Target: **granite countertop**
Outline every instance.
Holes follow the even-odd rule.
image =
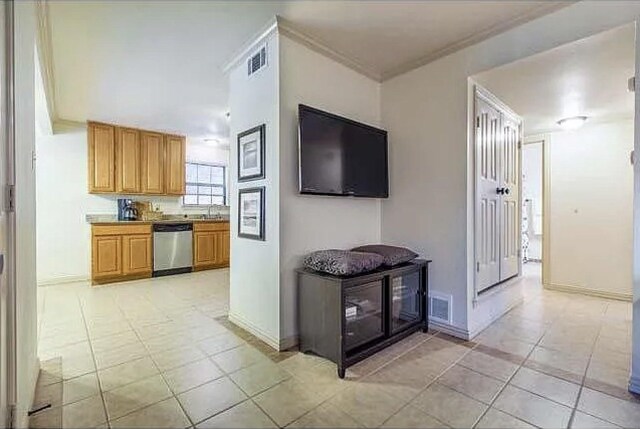
[[[137,224],[172,223],[196,223],[205,222],[209,223],[216,222],[229,222],[229,218],[228,215],[223,215],[219,217],[203,218],[202,215],[165,215],[162,219],[154,220],[118,221],[116,215],[86,215],[86,221],[90,224]]]

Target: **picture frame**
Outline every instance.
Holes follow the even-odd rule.
[[[238,167],[238,182],[244,182],[257,180],[265,178],[265,137],[266,125],[262,124],[238,134],[237,139]]]
[[[262,241],[265,241],[265,187],[259,187],[239,189],[238,198],[238,237]]]

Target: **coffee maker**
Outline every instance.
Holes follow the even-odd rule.
[[[118,209],[118,221],[134,221],[138,219],[138,211],[133,201],[129,199],[117,199]]]

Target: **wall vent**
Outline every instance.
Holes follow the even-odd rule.
[[[429,315],[430,319],[431,319],[449,324],[453,323],[452,322],[451,306],[452,300],[452,296],[435,292],[430,292],[429,307]]]
[[[267,65],[267,59],[266,46],[263,46],[254,54],[248,58],[247,62],[247,66],[248,76],[250,76],[254,74],[258,71],[263,68]]]

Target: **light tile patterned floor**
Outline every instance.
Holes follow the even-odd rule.
[[[440,333],[416,334],[349,369],[345,380],[337,379],[335,365],[319,358],[293,352],[277,353],[253,337],[234,327],[226,319],[228,296],[228,270],[220,270],[93,288],[84,283],[40,288],[40,354],[42,365],[35,405],[49,403],[53,406],[31,418],[31,427],[186,427],[209,428],[252,427],[462,427],[495,428],[538,427],[547,428],[640,427],[640,400],[627,393],[630,353],[631,304],[541,290],[536,276],[526,278],[526,301],[501,318],[472,342],[464,342]]]

